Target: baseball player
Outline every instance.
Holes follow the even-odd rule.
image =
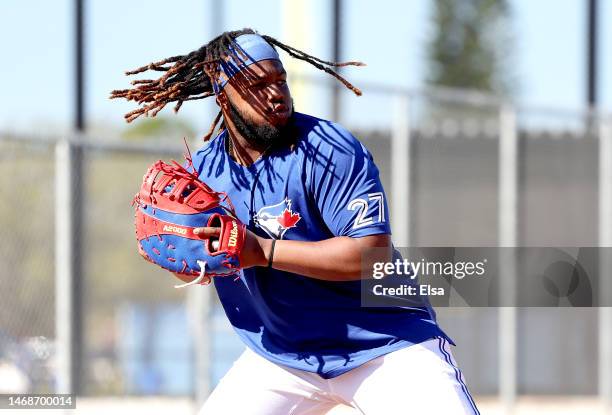
[[[177,111],[184,101],[214,96],[220,111],[205,138],[209,143],[193,155],[193,166],[203,183],[228,194],[238,218],[248,229],[240,259],[242,270],[239,277],[214,277],[214,285],[227,316],[246,348],[209,397],[199,413],[206,415],[229,414],[251,415],[322,414],[342,403],[363,414],[479,414],[451,353],[452,340],[438,327],[432,307],[361,307],[361,255],[367,248],[392,247],[387,203],[375,163],[366,148],[341,125],[295,111],[278,48],[329,73],[358,95],[360,91],[329,67],[361,64],[359,62],[334,63],[321,60],[250,29],[224,33],[194,52],[147,65],[128,74],[151,69],[166,72],[159,79],[138,81],[132,89],[113,92],[113,96],[135,100],[144,105],[125,115],[129,122],[141,115],[155,114],[167,104],[175,101]],[[193,231],[207,238],[218,238],[219,228],[200,227]]]

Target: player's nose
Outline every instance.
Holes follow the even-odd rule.
[[[273,85],[268,88],[268,99],[271,104],[275,104],[284,102],[285,97],[284,93],[280,87],[276,85]]]

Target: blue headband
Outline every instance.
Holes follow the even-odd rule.
[[[213,89],[216,95],[225,86],[230,79],[250,65],[257,62],[265,60],[280,60],[278,53],[264,38],[256,34],[245,34],[235,38],[233,43],[230,46],[230,55],[226,60],[222,60],[219,67],[220,72],[218,82],[213,84]]]

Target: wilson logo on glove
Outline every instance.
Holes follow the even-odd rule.
[[[229,239],[228,246],[233,247],[235,247],[237,243],[238,239],[238,226],[236,221],[232,221],[232,230],[230,231],[230,235]]]
[[[144,176],[140,190],[134,197],[136,233],[139,253],[147,260],[173,273],[195,277],[189,282],[175,286],[179,288],[195,284],[209,284],[212,277],[235,275],[240,271],[240,253],[243,247],[246,235],[246,226],[236,219],[233,207],[225,193],[215,191],[199,180],[190,157],[185,155],[190,171],[173,160],[171,165],[160,160],[151,165]],[[219,237],[204,238],[193,233],[193,229],[204,226],[221,228]]]

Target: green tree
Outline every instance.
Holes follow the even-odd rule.
[[[161,116],[139,120],[126,127],[122,134],[123,138],[130,139],[137,139],[159,138],[175,140],[183,137],[192,138],[195,136],[195,128],[189,123],[181,119]]]
[[[433,4],[432,21],[435,33],[429,42],[428,49],[429,70],[426,82],[431,85],[482,90],[506,95],[511,89],[508,58],[511,52],[510,11],[508,0],[436,0]]]

